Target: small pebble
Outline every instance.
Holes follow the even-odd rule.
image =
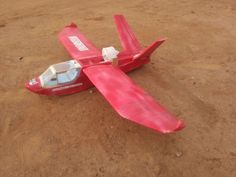
[[[92,92],[93,94],[93,90],[89,90],[90,95]]]
[[[19,60],[22,60],[23,58],[24,57],[19,57]]]
[[[181,152],[177,152],[175,153],[176,157],[180,157],[184,154]]]

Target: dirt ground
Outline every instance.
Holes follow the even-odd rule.
[[[0,106],[0,177],[109,177],[113,176],[120,177],[236,177],[236,42],[236,4],[234,0],[174,0],[170,1],[162,0],[111,1],[105,0],[96,1],[82,0],[40,0],[36,1],[24,0],[19,1],[11,0],[6,1],[0,0]],[[83,33],[100,48],[112,45],[121,50],[120,44],[112,18],[112,14],[124,14],[141,43],[146,46],[158,37],[165,37],[169,39],[152,55],[152,62],[144,67],[129,74],[131,78],[171,111],[175,115],[183,119],[186,123],[186,129],[175,134],[163,135],[123,119],[116,113],[95,88],[69,96],[57,97],[40,96],[29,92],[24,87],[24,82],[42,73],[49,65],[67,60],[70,56],[58,41],[57,32],[72,21],[77,23]]]

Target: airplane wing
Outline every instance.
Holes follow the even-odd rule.
[[[95,65],[97,66],[86,67],[83,71],[111,105],[118,113],[122,117],[137,123],[156,130],[163,133],[168,133],[176,131],[181,129],[184,127],[184,123],[180,120],[178,120],[173,116],[164,108],[149,95],[134,83],[124,72],[117,68],[111,65]]]
[[[65,27],[59,34],[59,39],[70,54],[74,59],[78,59],[95,58],[102,55],[99,49],[96,48],[79,30],[76,25],[72,23],[71,25]]]

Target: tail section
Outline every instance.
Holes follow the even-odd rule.
[[[124,51],[126,51],[130,53],[135,54],[140,52],[142,48],[139,42],[136,38],[133,32],[128,24],[125,19],[123,15],[115,15],[114,18],[118,33],[119,33],[119,36],[123,49],[124,47]]]
[[[155,50],[157,48],[167,39],[162,38],[164,39],[158,39],[149,46],[136,55],[135,54],[134,59],[145,58],[150,56]]]

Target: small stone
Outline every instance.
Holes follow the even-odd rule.
[[[89,93],[92,94],[93,92],[93,90],[89,90]]]
[[[177,152],[175,153],[176,157],[180,157],[184,154],[183,153],[179,151],[180,152]]]
[[[17,58],[21,61],[23,58],[24,57],[21,57]]]

